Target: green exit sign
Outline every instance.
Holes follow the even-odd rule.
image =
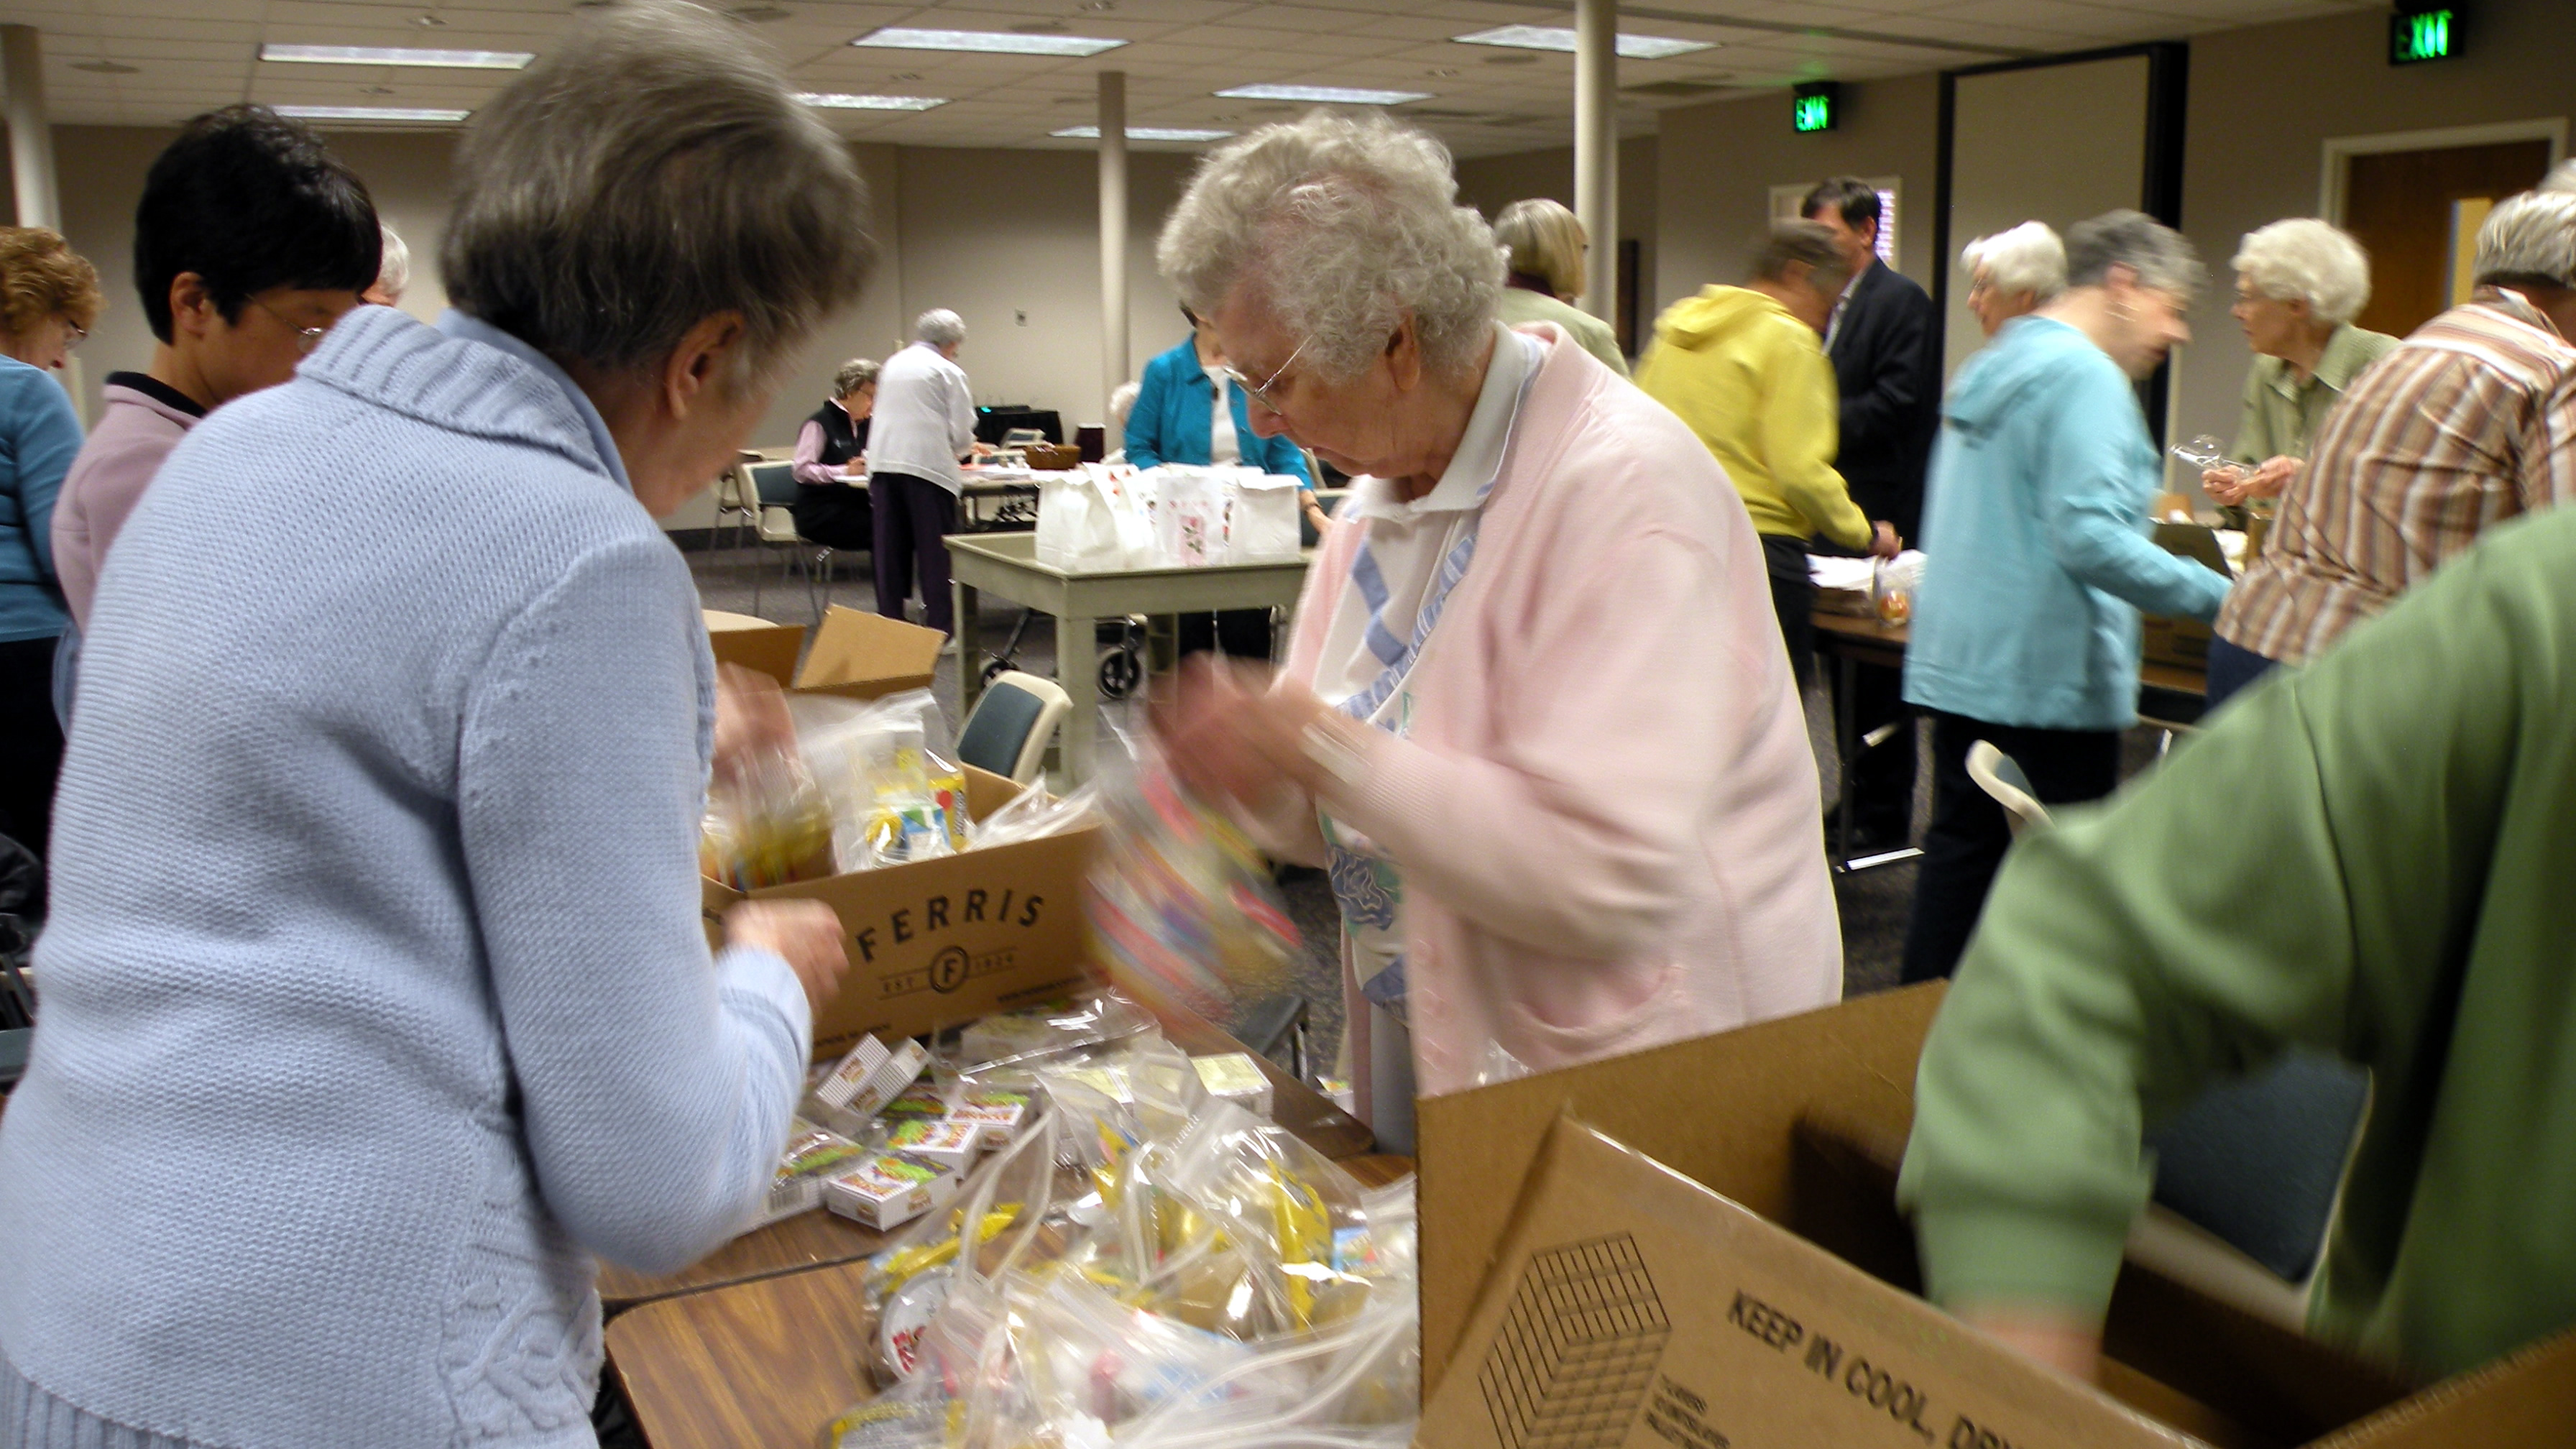
[[[1793,89],[1793,127],[1799,133],[1821,132],[1834,129],[1838,121],[1839,86],[1831,81],[1799,85]]]
[[[2390,18],[2390,63],[2400,65],[2447,59],[2454,55],[2459,32],[2459,19],[2455,9],[2401,11]]]

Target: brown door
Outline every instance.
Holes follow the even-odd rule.
[[[2469,275],[2477,227],[2494,201],[2536,185],[2550,165],[2549,142],[2534,140],[2459,147],[2356,155],[2348,159],[2344,226],[2370,252],[2373,296],[2355,322],[2367,329],[2402,337],[2458,300]]]

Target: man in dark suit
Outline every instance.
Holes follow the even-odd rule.
[[[1938,427],[1939,341],[1935,309],[1923,289],[1877,259],[1881,204],[1877,190],[1855,177],[1835,177],[1820,184],[1803,199],[1802,215],[1831,229],[1852,267],[1852,276],[1829,322],[1825,345],[1840,391],[1839,468],[1854,500],[1870,518],[1890,520],[1905,540],[1918,536],[1929,453]],[[1853,795],[1856,852],[1902,846],[1910,834],[1916,763],[1913,732],[1909,726],[1861,756],[1843,787]],[[1898,670],[1863,668],[1858,673],[1854,715],[1861,734],[1906,720]]]

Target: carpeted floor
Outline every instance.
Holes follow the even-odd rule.
[[[1856,996],[1895,985],[1917,871],[1911,862],[1834,878],[1845,949],[1845,993]],[[688,554],[705,607],[748,613],[786,623],[812,624],[824,592],[782,568],[784,554],[742,549],[691,549]],[[1294,989],[1309,1002],[1311,1046],[1317,1063],[1330,1064],[1341,1037],[1342,1009],[1338,978],[1338,914],[1325,880],[1315,871],[1290,871],[1280,883],[1281,898],[1304,936],[1305,959]],[[1824,799],[1837,798],[1839,774],[1831,741],[1828,696],[1820,685],[1806,699]],[[874,608],[865,554],[839,556],[828,601],[853,608]],[[1049,620],[1033,622],[1012,655],[1015,668],[1052,676],[1055,637]],[[1003,651],[1016,615],[988,606],[976,652],[977,662]],[[2124,760],[2124,777],[2149,766],[2156,758],[2157,733],[2145,729],[2131,731]],[[955,723],[960,663],[951,656],[940,661],[934,692]],[[1142,725],[1133,703],[1103,701],[1103,720],[1122,727]],[[1918,773],[1916,833],[1929,816],[1929,760]]]

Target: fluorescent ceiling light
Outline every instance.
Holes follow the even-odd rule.
[[[461,109],[378,107],[302,106],[278,106],[273,108],[280,115],[295,119],[325,121],[363,121],[455,124],[466,120],[470,112]]]
[[[258,55],[262,61],[331,64],[359,64],[452,68],[521,70],[534,60],[534,53],[403,48],[262,44]]]
[[[1126,45],[1126,40],[1066,35],[886,27],[850,41],[852,46],[941,51],[981,52],[1048,56],[1089,56]]]
[[[810,106],[828,108],[895,111],[925,111],[947,103],[947,98],[935,98],[843,93],[800,93],[797,99]]]
[[[1311,102],[1316,103],[1366,105],[1394,105],[1433,98],[1431,94],[1405,91],[1284,84],[1258,84],[1227,89],[1213,93],[1220,98]]]
[[[1231,130],[1145,127],[1127,127],[1125,134],[1131,140],[1179,142],[1204,142],[1227,138],[1235,134]],[[1051,131],[1050,135],[1058,138],[1099,139],[1101,133],[1098,125],[1085,125]]]
[[[1525,25],[1509,25],[1451,38],[1459,43],[1571,53],[1577,50],[1576,32],[1572,28]],[[1716,48],[1718,43],[1622,33],[1616,36],[1615,51],[1620,58],[1660,59]]]

